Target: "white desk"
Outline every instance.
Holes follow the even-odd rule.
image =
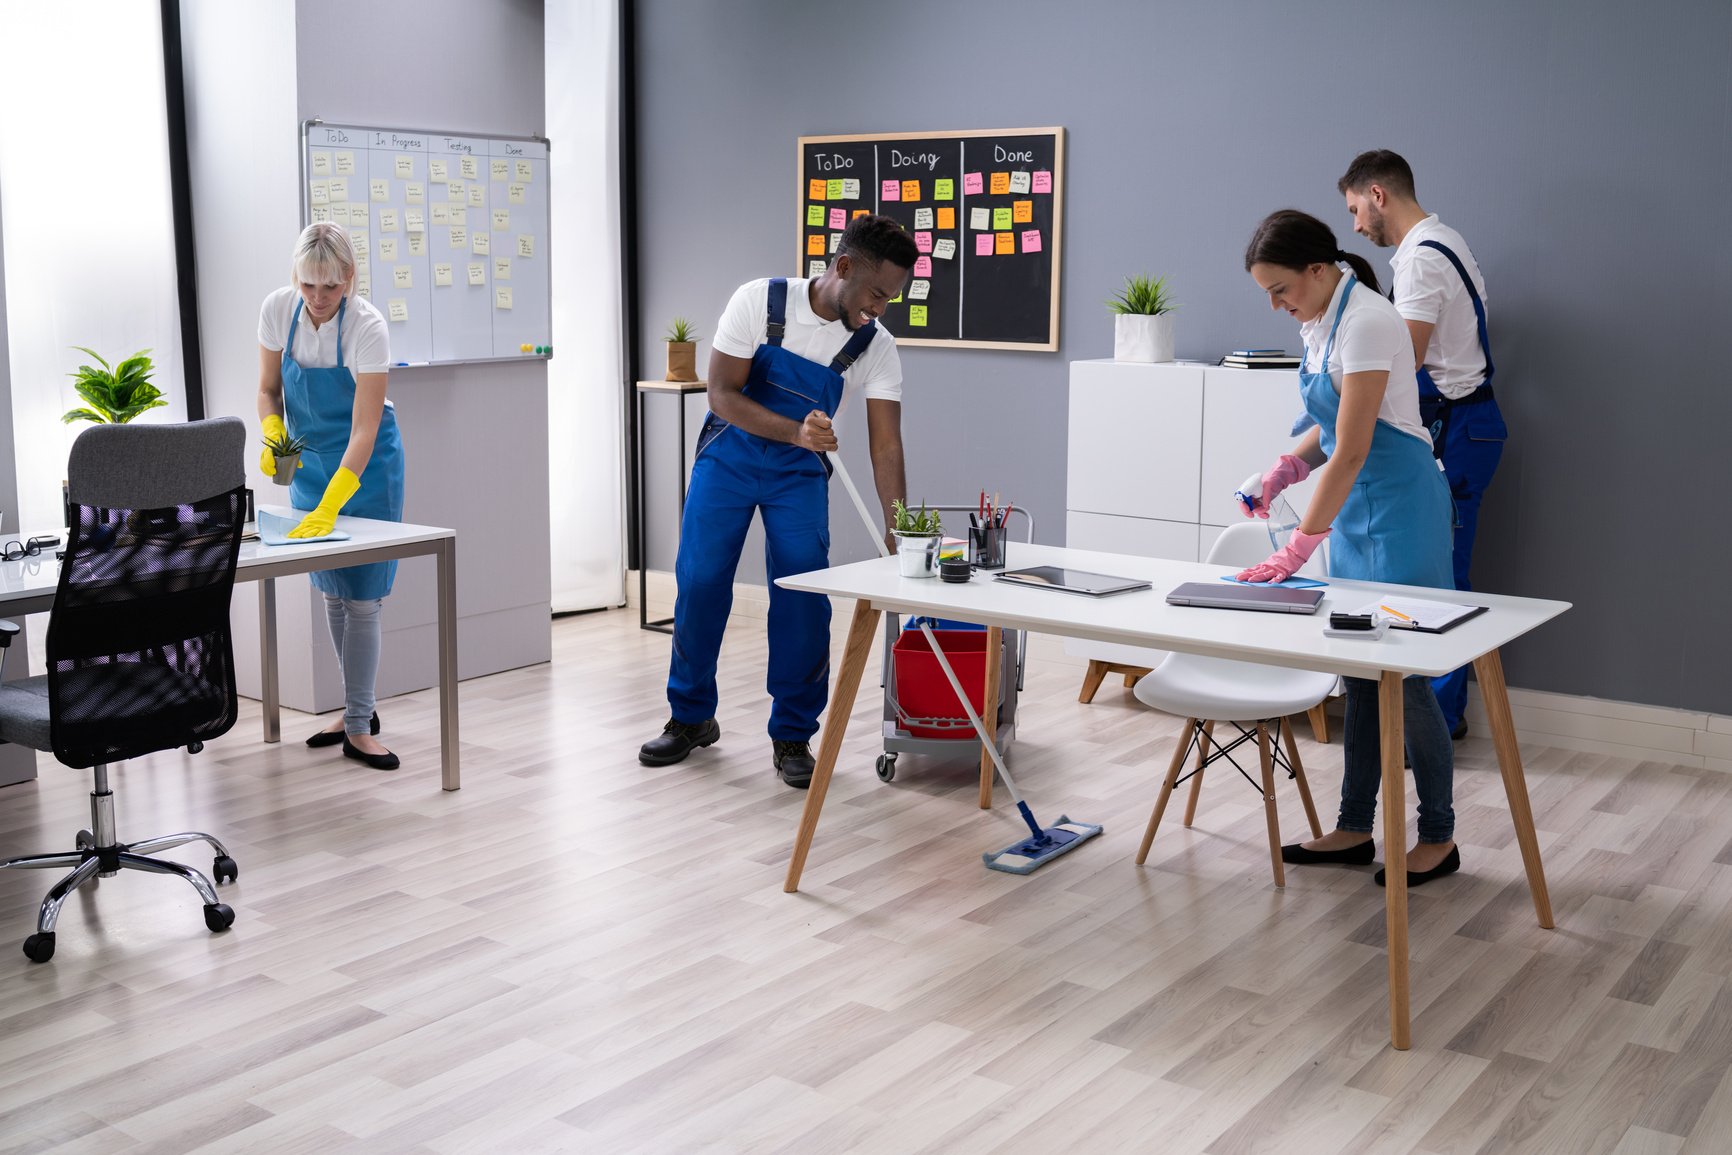
[[[446,790],[460,789],[457,698],[457,643],[455,530],[342,516],[338,517],[335,528],[351,535],[348,540],[271,547],[254,540],[241,543],[236,582],[259,582],[263,725],[265,742],[280,741],[280,711],[278,698],[275,578],[372,562],[433,555],[437,568],[437,617],[442,787]],[[51,552],[0,565],[0,617],[45,612],[52,608],[60,570]],[[285,506],[260,505],[263,510],[294,516],[296,512]]]
[[[1388,593],[1437,598],[1440,591],[1332,580],[1317,615],[1283,615],[1168,606],[1164,594],[1183,581],[1215,581],[1227,570],[1202,564],[1041,546],[1014,546],[1008,559],[1011,566],[1058,565],[1150,580],[1151,590],[1098,599],[999,583],[980,573],[968,584],[898,577],[894,558],[882,558],[781,579],[784,588],[857,599],[844,654],[822,731],[817,760],[783,889],[796,891],[882,611],[933,615],[988,625],[988,701],[995,683],[998,630],[1010,628],[1378,680],[1381,729],[1382,811],[1387,872],[1386,903],[1392,1045],[1405,1051],[1410,1045],[1405,837],[1406,810],[1401,679],[1409,675],[1439,675],[1471,662],[1476,668],[1539,924],[1551,929],[1553,920],[1501,666],[1499,648],[1569,609],[1569,603],[1452,590],[1442,598],[1491,608],[1441,636],[1391,630],[1381,641],[1327,639],[1321,632],[1331,610],[1356,610]],[[990,806],[990,794],[982,789],[981,805]]]

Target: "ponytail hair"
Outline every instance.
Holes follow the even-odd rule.
[[[1319,219],[1297,210],[1285,209],[1269,214],[1257,227],[1245,252],[1244,264],[1247,272],[1256,264],[1262,263],[1295,270],[1303,270],[1314,264],[1348,264],[1359,281],[1374,292],[1381,292],[1375,271],[1365,258],[1341,249],[1331,229]]]

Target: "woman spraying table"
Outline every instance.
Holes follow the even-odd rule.
[[[1329,226],[1305,213],[1283,209],[1260,224],[1245,253],[1245,268],[1275,307],[1297,318],[1305,344],[1299,387],[1310,427],[1291,454],[1284,454],[1262,479],[1262,494],[1246,513],[1265,516],[1281,490],[1321,470],[1305,515],[1284,548],[1237,576],[1247,582],[1279,582],[1297,572],[1326,537],[1331,539],[1331,574],[1342,578],[1452,589],[1450,496],[1420,417],[1412,347],[1400,315],[1378,291],[1375,273],[1363,258],[1341,251]],[[1404,679],[1404,722],[1419,804],[1419,835],[1406,863],[1410,886],[1458,870],[1461,861],[1453,840],[1453,759],[1448,728],[1427,678]],[[1374,858],[1372,832],[1381,775],[1376,681],[1347,678],[1342,805],[1336,830],[1314,841],[1282,847],[1284,862],[1369,864]]]
[[[391,402],[385,398],[390,344],[384,318],[369,301],[352,296],[357,261],[345,229],[324,221],[304,229],[293,252],[292,283],[269,294],[261,307],[259,414],[266,439],[289,433],[306,441],[290,490],[292,506],[307,513],[288,538],[319,538],[331,533],[338,513],[389,521],[402,520],[405,457]],[[375,739],[380,724],[373,704],[381,644],[380,608],[393,585],[395,560],[314,573],[311,583],[325,595],[329,626],[345,684],[345,711],[339,723],[306,739],[309,746],[342,745],[344,755],[381,770],[397,769],[400,759]],[[259,460],[266,475],[275,474],[275,459],[267,447]]]

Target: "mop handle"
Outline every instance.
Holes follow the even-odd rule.
[[[828,453],[824,456],[830,461],[877,548],[879,556],[889,556],[889,552],[883,541],[883,537],[867,507],[861,497],[839,455]]]
[[[920,620],[919,627],[972,725],[1005,783],[1014,802],[1026,811],[1022,798],[1000,755],[995,743],[988,735],[981,719],[975,712],[954,671],[925,620]],[[990,705],[996,709],[996,702]]]

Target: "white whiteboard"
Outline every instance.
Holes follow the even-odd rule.
[[[551,354],[547,142],[538,138],[485,137],[331,124],[312,119],[302,126],[303,223],[327,220],[347,226],[357,255],[357,293],[368,298],[387,318],[392,364],[408,366],[499,359],[541,359]]]

